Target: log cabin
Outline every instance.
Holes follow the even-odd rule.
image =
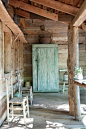
[[[59,76],[59,70],[67,69],[68,73],[68,88],[69,110],[69,115],[75,115],[75,120],[81,120],[80,104],[80,100],[79,85],[86,90],[86,85],[80,82],[74,81],[75,71],[75,67],[80,67],[83,69],[83,73],[84,79],[86,76],[86,59],[85,55],[86,51],[86,0],[42,0],[44,1],[38,0],[0,0],[0,110],[0,126],[6,118],[7,114],[7,105],[6,86],[5,79],[10,77],[12,71],[13,75],[12,77],[14,88],[14,92],[16,92],[18,88],[17,84],[16,86],[17,81],[16,74],[20,73],[20,78],[22,87],[27,81],[31,82],[33,93],[38,92],[42,93],[53,92],[53,93],[58,92],[60,88],[59,83],[61,76]],[[45,27],[42,30],[41,27]]]

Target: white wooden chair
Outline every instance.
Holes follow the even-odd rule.
[[[64,81],[63,79],[62,83],[63,81],[63,94],[66,89],[68,90],[68,81]]]
[[[64,80],[63,77],[64,72],[67,72],[67,69],[60,69],[59,72],[60,79],[59,84],[62,84],[62,92],[65,93],[63,92],[67,89],[68,91],[68,81]]]
[[[24,123],[26,126],[26,117],[28,116],[29,118],[29,109],[28,100],[28,96],[24,97],[25,98],[21,97],[17,98],[18,97],[13,97],[13,86],[12,77],[12,73],[11,76],[7,79],[6,80],[6,86],[7,100],[7,117],[8,123],[9,125],[9,121],[10,115],[13,119],[14,116],[18,116],[16,117],[20,116],[18,117],[23,116],[24,118]],[[10,95],[11,93],[11,99],[9,99]],[[18,112],[19,110],[19,114]],[[11,83],[8,83],[9,82]]]
[[[27,96],[30,98],[30,103],[32,106],[33,98],[32,86],[28,87],[21,87],[20,92],[21,90],[22,97]]]

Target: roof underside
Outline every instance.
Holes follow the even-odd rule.
[[[75,14],[79,11],[78,10],[81,6],[84,1],[85,0],[16,0],[19,2],[23,2],[24,4],[31,5],[31,7],[35,8],[33,7],[35,7],[39,9],[40,11],[40,9],[45,10],[47,11],[45,12],[49,11],[51,13],[60,14],[64,14],[77,15]],[[24,10],[24,11],[28,12],[30,11],[26,10],[20,6],[18,8],[17,4],[16,7],[13,3],[13,1],[16,2],[14,0],[10,0],[9,4],[13,6],[15,10],[17,9]],[[34,12],[32,11],[32,13],[36,13]]]

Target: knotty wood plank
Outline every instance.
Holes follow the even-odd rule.
[[[23,11],[20,9],[16,9],[15,12],[17,15],[27,18],[30,18],[30,13],[23,10]]]
[[[41,4],[52,8],[58,10],[72,15],[76,15],[76,13],[77,13],[79,9],[75,7],[62,3],[57,1],[43,0],[44,1],[40,0],[30,0]]]
[[[58,15],[57,15],[53,13],[51,14],[50,12],[39,8],[25,3],[17,0],[14,1],[10,0],[9,4],[15,7],[18,7],[26,11],[32,12],[37,14],[48,18],[53,20],[58,21]]]

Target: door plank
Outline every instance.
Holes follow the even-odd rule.
[[[56,46],[55,51],[55,56],[54,54],[55,58],[55,84],[57,88],[58,91],[59,89],[59,73],[58,60],[58,48]]]
[[[57,45],[55,44],[39,44],[41,45],[36,44],[38,45],[33,45],[33,92],[58,92],[59,88],[59,82],[58,78],[59,80],[58,69],[58,52]]]
[[[46,48],[38,48],[38,90],[41,91],[46,91],[47,89],[47,65],[46,52]]]
[[[51,91],[55,89],[56,89],[55,84],[55,76],[54,72],[55,74],[55,69],[53,68],[55,68],[54,55],[54,48],[50,48],[48,49],[47,50],[47,70],[48,82],[47,87],[48,85],[48,90]]]
[[[32,50],[33,54],[32,56],[33,62],[33,91],[36,91],[37,89],[37,48],[33,48]]]

